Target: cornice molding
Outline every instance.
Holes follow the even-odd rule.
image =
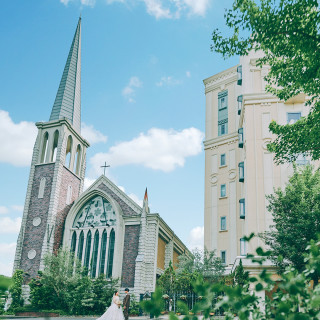
[[[237,80],[237,69],[238,65],[237,65],[230,68],[210,77],[203,80],[203,82],[205,86],[205,93],[206,93],[224,84],[226,84]]]
[[[63,119],[55,120],[47,122],[36,122],[35,126],[36,125],[38,129],[46,129],[61,126],[65,125],[74,136],[76,136],[78,140],[82,142],[87,148],[90,146],[89,142],[80,135],[73,127],[73,126],[67,118],[65,118]]]
[[[207,140],[206,140],[203,142],[205,150],[211,148],[216,148],[221,145],[226,144],[232,144],[237,142],[238,140],[238,134],[237,132],[233,132],[233,133],[215,138]]]

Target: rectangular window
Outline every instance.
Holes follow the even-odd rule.
[[[244,182],[244,162],[240,162],[238,165],[239,169],[239,182]]]
[[[244,238],[241,238],[240,241],[240,255],[242,256],[246,256],[247,254],[246,242]]]
[[[243,198],[239,200],[240,208],[240,219],[245,219],[245,199]]]
[[[226,184],[222,184],[220,190],[220,197],[226,197]]]
[[[243,128],[239,128],[238,131],[238,146],[239,148],[243,148]]]
[[[220,230],[223,231],[227,230],[226,225],[226,217],[224,216],[225,217],[221,217],[220,220]]]
[[[242,114],[241,113],[243,102],[243,97],[244,96],[240,95],[237,97],[238,107],[238,115]]]
[[[225,166],[226,164],[226,154],[221,154],[220,157],[220,166]]]
[[[237,67],[237,83],[238,85],[242,85],[242,65],[241,65]]]
[[[301,118],[301,112],[297,112],[293,113],[287,113],[287,124],[293,124]]]
[[[220,136],[228,133],[228,91],[226,90],[224,91],[219,93],[218,96],[218,136]]]
[[[224,250],[225,251],[221,251],[221,260],[223,264],[226,264],[226,251]]]

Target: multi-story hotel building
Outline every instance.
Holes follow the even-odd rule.
[[[266,195],[273,193],[274,188],[283,187],[292,173],[292,164],[276,165],[273,161],[273,155],[267,151],[267,145],[273,138],[269,130],[269,124],[273,120],[280,124],[292,123],[309,112],[309,107],[304,105],[305,96],[301,95],[286,101],[281,101],[276,97],[265,91],[266,84],[264,78],[268,72],[268,66],[261,68],[256,65],[259,54],[255,53],[240,58],[240,64],[210,77],[204,80],[206,100],[206,129],[204,145],[205,153],[205,191],[204,226],[204,245],[209,250],[216,250],[216,254],[222,258],[226,265],[233,265],[237,257],[245,255],[249,252],[253,254],[258,246],[264,246],[263,241],[256,237],[247,244],[243,238],[253,232],[257,234],[269,230],[272,220],[272,215],[266,210],[267,202]],[[306,158],[300,157],[297,162],[302,165],[309,161]]]

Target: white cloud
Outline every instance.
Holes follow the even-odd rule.
[[[171,86],[178,85],[182,83],[180,80],[178,80],[171,76],[166,76],[168,77],[161,77],[161,80],[157,83],[155,84],[158,86]]]
[[[183,1],[190,10],[192,14],[204,16],[206,12],[207,8],[208,10],[210,0],[183,0]]]
[[[24,206],[20,205],[12,205],[11,208],[15,211],[17,211],[22,212],[24,208]]]
[[[169,8],[164,9],[162,3],[164,1],[158,0],[144,0],[147,10],[147,12],[151,15],[156,17],[156,19],[163,18],[172,18],[172,15]]]
[[[131,77],[128,84],[122,91],[122,95],[127,98],[130,103],[136,102],[135,101],[133,98],[133,97],[135,93],[135,89],[138,88],[142,87],[142,83],[138,77],[134,76],[132,77]]]
[[[190,71],[186,71],[186,75],[189,79],[191,76],[191,72]]]
[[[1,226],[0,230],[0,234],[15,234],[19,233],[22,219],[20,217],[13,219],[12,219],[8,217],[1,217],[0,220],[0,226]]]
[[[0,214],[8,214],[9,213],[9,209],[8,208],[4,206],[0,206]]]
[[[72,0],[60,0],[60,2],[64,4],[65,6],[69,5],[67,4]]]
[[[104,135],[93,127],[93,125],[88,125],[84,123],[82,123],[81,126],[81,134],[85,139],[89,141],[90,144],[96,144],[94,143],[104,142],[104,144],[107,140],[107,136]]]
[[[112,167],[121,166],[132,164],[141,165],[156,170],[161,170],[165,172],[171,171],[178,167],[183,167],[187,157],[198,155],[202,150],[202,141],[205,135],[199,130],[192,127],[180,131],[176,131],[172,129],[168,130],[156,128],[151,128],[146,134],[141,132],[138,137],[134,138],[130,141],[121,142],[111,147],[107,153],[96,153],[90,160],[92,167],[99,169],[102,162],[107,161]]]
[[[1,255],[0,270],[1,270],[0,274],[8,276],[11,276],[12,274],[14,257],[15,253],[16,243],[0,243],[0,257]]]
[[[140,0],[145,4],[146,8],[148,14],[155,17],[157,19],[178,19],[181,17],[181,13],[184,12],[189,15],[193,15],[204,16],[209,6],[211,0]],[[128,0],[106,0],[106,4],[111,4],[116,2],[125,3],[127,4],[131,2]],[[136,3],[139,1],[135,1]]]
[[[96,1],[94,0],[80,0],[81,4],[85,6],[95,7],[94,6]]]
[[[204,227],[198,226],[196,227],[194,227],[190,232],[188,242],[188,246],[190,250],[193,250],[198,249],[203,250],[204,248]]]
[[[0,162],[7,163],[11,164],[15,166],[30,166],[33,148],[37,133],[37,129],[33,123],[24,121],[18,123],[14,123],[9,115],[8,111],[0,110],[0,139],[1,143],[0,154]]]
[[[84,181],[84,185],[83,189],[84,191],[90,187],[96,180],[97,179],[93,179],[87,178],[85,177]]]
[[[142,207],[143,205],[143,200],[142,200],[136,195],[132,193],[131,194],[127,194],[130,198],[140,206]],[[118,186],[119,189],[125,193],[126,193],[125,188],[122,186]]]

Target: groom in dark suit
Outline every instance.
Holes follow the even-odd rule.
[[[128,320],[129,316],[130,299],[129,289],[127,288],[126,287],[125,292],[126,295],[123,301],[123,311],[125,319],[126,320]]]

